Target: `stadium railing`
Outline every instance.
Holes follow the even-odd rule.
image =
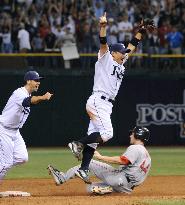
[[[0,72],[3,70],[26,69],[36,67],[40,69],[49,70],[67,70],[90,71],[94,71],[94,65],[97,60],[97,53],[80,53],[78,59],[74,59],[69,61],[70,66],[66,67],[65,62],[63,59],[63,54],[60,52],[53,52],[52,53],[50,49],[48,52],[42,53],[10,53],[8,54],[4,53],[0,53]],[[144,71],[146,72],[148,71],[159,72],[184,72],[185,64],[185,54],[163,54],[165,55],[157,54],[150,54],[144,53],[140,54],[136,53],[132,54],[125,66],[129,72],[134,72],[132,73]]]

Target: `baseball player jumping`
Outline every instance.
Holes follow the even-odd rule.
[[[97,178],[101,180],[101,182],[93,183],[88,186],[88,192],[102,195],[105,194],[115,192],[127,193],[131,193],[134,188],[142,183],[146,178],[149,172],[151,165],[151,158],[149,154],[144,145],[149,139],[150,133],[148,129],[144,127],[136,127],[130,131],[130,145],[124,153],[120,156],[112,156],[114,157],[106,156],[102,156],[99,152],[95,151],[94,156],[95,157],[100,160],[108,163],[121,165],[117,169],[108,164],[95,160],[91,160],[89,167],[89,169]],[[56,185],[60,185],[67,181],[75,176],[77,171],[79,170],[80,166],[76,166],[70,169],[65,173],[61,172],[50,165],[48,165],[48,169],[56,184]]]
[[[24,124],[29,115],[31,106],[40,102],[49,100],[53,94],[48,92],[41,96],[31,96],[32,92],[37,91],[40,85],[40,80],[44,77],[40,77],[36,71],[28,71],[24,77],[25,85],[15,90],[10,97],[0,116],[0,180],[2,180],[6,174],[9,169],[16,165],[24,163],[28,161],[28,155],[25,143],[19,131],[19,130]]]
[[[94,154],[96,148],[98,144],[102,144],[106,142],[113,137],[113,130],[111,120],[112,107],[121,84],[123,77],[125,69],[124,64],[127,60],[130,54],[132,54],[135,50],[142,38],[143,33],[150,29],[154,28],[153,21],[149,20],[142,20],[140,27],[137,34],[133,38],[126,49],[123,44],[118,43],[113,45],[109,48],[107,43],[106,34],[106,23],[107,25],[106,12],[100,19],[99,23],[100,27],[99,40],[100,38],[100,49],[98,55],[98,59],[95,65],[95,70],[93,91],[87,102],[86,107],[87,112],[90,118],[89,128],[88,129],[87,136],[77,141],[70,142],[68,145],[74,155],[78,160],[82,160],[81,167],[76,171],[76,175],[87,183],[90,183],[88,175],[89,168],[89,164]],[[83,157],[81,156],[83,153]]]

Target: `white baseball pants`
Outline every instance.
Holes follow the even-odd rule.
[[[113,136],[113,129],[111,120],[112,108],[113,107],[112,103],[106,100],[101,99],[102,93],[94,93],[94,94],[90,96],[87,102],[86,107],[87,113],[89,114],[90,120],[88,131],[88,135],[95,132],[99,132],[101,136],[103,141],[105,142],[112,138]],[[97,143],[94,143],[89,145],[94,148],[98,147],[97,146]]]
[[[6,174],[9,169],[13,166],[24,163],[28,161],[28,154],[25,143],[19,131],[20,130],[14,131],[5,129],[5,128],[0,125],[0,180],[2,180]]]

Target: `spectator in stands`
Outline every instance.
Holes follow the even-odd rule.
[[[159,52],[159,45],[160,39],[159,39],[157,30],[156,29],[153,33],[149,33],[148,36],[148,54],[150,55],[154,54],[158,54]],[[151,66],[156,68],[158,67],[157,65],[159,64],[156,64],[160,61],[159,60],[158,58],[152,58],[152,57],[148,59],[148,67],[152,67]],[[160,67],[159,69],[161,69]]]
[[[127,13],[126,15],[125,13],[123,16],[122,14],[119,18],[118,27],[119,36],[117,37],[120,39],[118,39],[120,43],[123,43],[125,40],[125,35],[129,36],[130,41],[132,37],[132,34],[133,26],[131,22],[129,22],[128,17]]]
[[[66,27],[63,32],[64,32],[63,35],[56,39],[55,46],[55,47],[60,49],[64,44],[66,45],[70,45],[72,43],[76,43],[75,37],[74,36],[71,32],[70,29],[71,29],[70,27]]]
[[[159,52],[159,40],[160,42],[158,35],[157,30],[152,33],[149,33],[148,35],[149,47],[149,51],[148,49],[149,54],[158,54]]]
[[[41,19],[39,24],[39,28],[38,28],[42,39],[43,38],[44,39],[47,34],[48,34],[50,29],[50,25],[47,18],[46,14],[43,14],[41,17]]]
[[[113,18],[109,18],[108,20],[107,29],[107,34],[108,38],[107,39],[108,45],[114,44],[118,42],[118,28],[116,24],[115,23]]]
[[[11,32],[9,27],[5,27],[3,28],[2,37],[2,47],[1,49],[3,53],[12,53],[13,49],[13,47],[11,39]]]
[[[53,26],[54,22],[56,23],[54,24],[61,25],[62,19],[62,14],[61,16],[62,12],[62,8],[60,4],[59,8],[58,5],[53,3],[52,2],[49,6],[48,12],[48,16],[49,20],[51,26]]]
[[[26,22],[25,27],[28,32],[29,32],[30,36],[30,41],[32,41],[33,37],[36,36],[38,29],[37,30],[38,26],[37,21],[34,16],[29,16],[29,17]]]
[[[128,12],[128,16],[129,20],[132,24],[133,25],[135,21],[135,7],[133,2],[128,2],[127,7]]]
[[[91,27],[93,42],[94,42],[93,49],[94,52],[98,52],[97,51],[99,47],[99,36],[97,35],[99,27],[99,25],[98,21],[94,21],[94,23],[93,21]]]
[[[167,33],[170,33],[171,31],[171,27],[172,27],[169,20],[167,19],[168,20],[163,20],[160,27],[158,29],[159,45],[159,54],[167,54],[168,52],[168,43],[166,37]]]
[[[31,42],[33,52],[40,53],[38,52],[43,52],[44,50],[44,39],[42,38],[41,37],[39,32],[37,32],[37,33],[33,38]]]
[[[62,30],[65,30],[67,27],[70,28],[70,34],[71,32],[74,36],[75,32],[75,23],[72,17],[73,16],[68,16],[68,18],[64,20],[64,26],[63,24]]]
[[[70,31],[74,36],[76,31],[75,28],[75,22],[72,15],[69,15],[67,18],[67,20],[66,27],[70,27]]]
[[[178,15],[177,10],[176,8],[173,8],[170,16],[170,21],[173,27],[174,26],[178,26],[179,22],[179,20],[180,16]]]
[[[156,1],[153,1],[151,2],[152,4],[150,8],[150,13],[149,11],[151,18],[152,16],[155,25],[159,25],[158,24],[160,17],[160,3]]]
[[[10,14],[5,12],[2,12],[0,16],[1,20],[0,18],[0,26],[5,27],[11,28],[9,29],[11,30],[12,19]]]
[[[20,25],[20,29],[18,33],[19,50],[20,53],[24,53],[28,52],[31,48],[30,41],[30,36],[27,30],[25,30],[25,26],[24,23],[21,23]]]
[[[183,36],[185,35],[184,28],[185,22],[184,18],[185,11],[184,0],[152,0],[135,1],[123,0],[112,0],[108,1],[102,0],[82,0],[78,1],[70,0],[66,1],[58,0],[0,0],[0,32],[4,27],[8,27],[11,32],[11,36],[13,47],[13,52],[18,52],[19,50],[17,41],[17,37],[19,30],[19,26],[22,21],[25,25],[25,30],[29,32],[30,42],[35,37],[38,30],[45,43],[47,34],[49,37],[49,42],[53,43],[54,39],[51,35],[50,29],[60,40],[66,27],[70,27],[70,31],[77,40],[77,44],[81,49],[81,45],[85,40],[85,35],[82,34],[84,24],[88,23],[89,25],[93,40],[91,43],[91,52],[97,52],[99,45],[99,40],[97,34],[97,21],[104,11],[108,12],[109,18],[113,18],[114,22],[118,22],[119,38],[119,42],[124,42],[128,40],[125,37],[130,39],[133,33],[133,27],[141,18],[152,17],[156,25],[159,25],[159,29],[158,36],[160,40],[159,49],[159,54],[164,54],[168,53],[167,46],[171,44],[169,39],[165,38],[166,34],[171,32],[171,27],[178,27]],[[172,48],[173,53],[180,53],[185,52],[185,40],[179,40],[180,48]],[[146,35],[146,40],[142,41],[143,53],[145,50],[145,44],[148,45],[150,40]],[[116,40],[114,33],[111,38],[110,42]],[[111,28],[115,27],[114,23]]]
[[[44,48],[45,52],[54,52],[55,43],[56,41],[56,37],[54,33],[53,34],[51,30],[49,30],[49,33],[45,36],[44,41]],[[46,58],[45,59],[45,65],[47,65],[47,67],[52,67],[52,68],[57,66],[57,57],[48,57]]]
[[[54,22],[53,27],[51,27],[52,34],[53,33],[56,37],[57,39],[61,38],[64,34],[64,30],[62,29],[61,24],[56,24],[56,22]]]
[[[111,1],[107,2],[109,1],[105,1],[106,5],[105,5],[107,13],[109,16],[109,18],[112,18],[116,20],[120,12],[120,9],[119,11],[120,8],[124,8],[117,3],[118,2],[113,1],[109,2]],[[118,8],[119,7],[119,9]]]
[[[44,40],[45,50],[46,52],[51,51],[49,52],[53,51],[51,50],[54,49],[55,46],[56,36],[55,34],[50,31],[52,30],[49,30],[49,33],[45,36]]]
[[[93,38],[92,39],[91,25],[89,23],[85,23],[81,29],[82,29],[82,41],[80,47],[80,51],[83,53],[90,53],[92,52]]]
[[[177,30],[177,27],[173,26],[172,29],[172,31],[167,34],[166,37],[166,38],[169,43],[170,49],[173,55],[174,54],[182,54],[182,48],[183,36],[181,32]]]
[[[172,26],[172,31],[166,35],[166,38],[169,43],[169,47],[172,54],[182,54],[183,36],[181,32],[176,29],[178,28],[174,26],[173,28]],[[176,69],[180,70],[181,66],[181,61],[179,59],[175,59],[174,58],[172,67],[176,68]]]
[[[93,41],[92,33],[91,29],[91,25],[89,23],[85,23],[82,28],[82,40],[80,50],[81,53],[92,53],[93,45],[94,44]],[[81,60],[82,68],[89,68],[90,66],[91,61],[91,57],[87,56],[83,56],[85,57],[81,57]]]
[[[95,14],[96,18],[99,19],[103,14],[105,10],[104,5],[104,1],[102,0],[93,0],[93,7]]]

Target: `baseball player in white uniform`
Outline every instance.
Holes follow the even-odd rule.
[[[89,128],[88,129],[87,136],[77,141],[74,141],[68,144],[68,145],[72,152],[78,160],[81,160],[81,154],[83,154],[81,166],[76,172],[76,175],[80,178],[86,183],[90,183],[88,175],[89,168],[89,164],[93,156],[98,143],[102,144],[106,142],[113,137],[113,130],[111,120],[112,107],[120,87],[123,77],[125,69],[124,64],[127,60],[130,54],[134,52],[142,37],[142,34],[147,31],[148,26],[153,26],[153,22],[149,20],[141,22],[141,26],[138,32],[128,45],[127,49],[123,44],[113,44],[109,49],[106,38],[106,22],[107,24],[106,13],[100,19],[99,23],[100,25],[100,31],[99,35],[100,39],[100,49],[98,55],[98,60],[95,65],[95,70],[93,91],[87,102],[86,107],[87,112],[90,118]]]
[[[149,154],[144,145],[149,139],[150,133],[148,129],[144,127],[139,127],[139,126],[130,131],[130,144],[131,144],[121,156],[112,156],[114,157],[106,156],[102,156],[99,152],[95,151],[94,156],[95,157],[100,160],[106,162],[113,164],[121,165],[117,168],[116,168],[106,163],[94,160],[91,160],[89,167],[89,169],[97,178],[101,180],[101,182],[92,183],[91,185],[88,185],[88,192],[102,195],[103,194],[115,192],[127,193],[131,193],[134,188],[142,183],[146,178],[148,174],[151,167],[151,158]],[[74,167],[70,169],[65,173],[62,172],[56,169],[51,165],[48,165],[48,169],[56,184],[56,185],[60,185],[72,178],[75,178],[76,172],[80,167],[80,165]]]
[[[0,180],[2,180],[10,168],[16,165],[24,163],[28,161],[28,155],[25,143],[19,131],[21,129],[29,115],[31,106],[40,102],[49,100],[53,94],[48,92],[41,96],[31,96],[32,92],[37,91],[40,85],[40,80],[44,77],[40,77],[36,71],[28,71],[24,77],[25,85],[15,90],[10,97],[0,116]]]

